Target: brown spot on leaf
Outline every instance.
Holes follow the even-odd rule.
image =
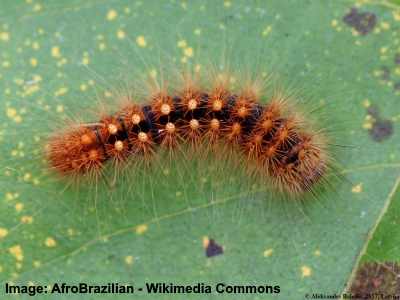
[[[384,119],[380,117],[378,108],[375,106],[370,106],[367,111],[367,112],[374,120],[373,124],[371,129],[369,129],[369,133],[373,140],[377,142],[380,142],[390,137],[393,133],[393,123],[392,121],[388,119]]]
[[[348,25],[355,29],[356,31],[362,35],[365,35],[372,31],[376,24],[377,20],[377,18],[375,14],[368,12],[361,12],[363,13],[358,12],[357,8],[352,8],[350,12],[343,17],[343,21]]]
[[[211,257],[216,256],[222,254],[223,254],[223,247],[216,243],[215,240],[211,239],[210,238],[208,244],[205,249],[206,255],[207,257]]]
[[[400,296],[400,267],[398,263],[394,262],[377,263],[375,262],[369,262],[363,264],[358,270],[349,290],[352,295],[357,295],[361,299],[367,299],[366,296],[372,293],[380,293],[384,296]]]

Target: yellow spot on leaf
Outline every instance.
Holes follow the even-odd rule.
[[[116,18],[118,15],[116,11],[112,9],[108,11],[107,16],[107,20],[111,21],[115,19],[116,19]]]
[[[224,2],[224,6],[228,8],[230,7],[232,3],[230,3],[232,2],[227,0],[225,1]]]
[[[178,40],[177,46],[180,48],[184,48],[188,45],[187,44],[185,40],[180,40],[179,42]]]
[[[334,18],[331,22],[331,26],[334,27],[336,27],[338,25],[338,21],[335,19]]]
[[[136,234],[139,234],[140,235],[144,233],[148,230],[148,225],[144,224],[143,224],[136,226],[135,230]]]
[[[390,24],[387,22],[382,22],[381,24],[381,28],[385,30],[391,29],[390,28]]]
[[[34,67],[36,67],[38,63],[37,59],[35,58],[31,58],[30,60],[30,64]]]
[[[41,262],[36,260],[33,262],[33,266],[36,268],[39,268],[41,266]]]
[[[268,25],[270,26],[268,26],[263,30],[262,35],[263,36],[265,37],[269,35],[269,34],[272,30],[272,26]]]
[[[21,202],[17,203],[16,202],[15,208],[17,212],[21,212],[22,211],[24,206],[23,203],[19,203]]]
[[[7,113],[7,117],[12,118],[14,118],[17,114],[17,112],[15,108],[9,107],[8,109],[7,107],[6,115]]]
[[[149,73],[150,77],[154,79],[157,77],[157,73],[156,69],[152,69]]]
[[[0,39],[1,41],[5,41],[5,42],[9,41],[10,37],[10,34],[7,32],[0,32]]]
[[[24,259],[23,252],[23,251],[20,245],[16,245],[14,246],[9,248],[9,250],[10,254],[14,256],[17,261],[22,261]]]
[[[89,57],[85,56],[84,58],[83,56],[82,63],[84,65],[88,65],[89,63]]]
[[[46,237],[45,244],[48,247],[55,247],[57,243],[58,242],[54,241],[56,240],[50,237],[48,237],[47,239]]]
[[[266,257],[270,257],[273,253],[273,249],[272,248],[268,248],[270,249],[266,249],[263,253],[263,256]]]
[[[319,257],[321,254],[321,252],[318,248],[316,251],[315,249],[314,255]]]
[[[6,237],[8,234],[8,230],[5,228],[0,227],[0,239]]]
[[[33,218],[32,216],[28,216],[26,215],[21,217],[21,222],[24,224],[32,224],[33,222]]]
[[[360,183],[352,187],[352,192],[354,193],[358,193],[362,192],[362,183]]]
[[[392,15],[393,13],[393,17],[395,21],[400,21],[400,11],[398,10],[393,10]]]
[[[143,35],[139,35],[136,39],[136,43],[141,47],[146,47],[147,45],[147,43],[145,37]]]
[[[132,265],[134,261],[134,260],[133,256],[126,256],[125,259],[125,263],[128,265]]]
[[[65,94],[69,91],[68,90],[66,87],[62,87],[58,89],[54,94],[56,96],[60,96]]]
[[[53,46],[55,47],[52,47],[51,51],[51,55],[56,58],[57,58],[61,57],[60,48],[57,46]]]
[[[58,113],[62,113],[64,110],[64,109],[63,105],[57,105],[56,110]]]
[[[370,107],[371,104],[369,100],[367,99],[366,98],[363,102],[363,106],[366,108]]]
[[[187,57],[193,57],[193,49],[192,47],[188,47],[184,49],[184,55]]]
[[[41,11],[42,7],[40,4],[35,4],[33,8],[34,13],[35,12],[37,12]]]
[[[118,39],[124,39],[126,35],[124,31],[125,30],[120,29],[117,31],[117,35]]]
[[[303,279],[305,277],[310,277],[312,273],[312,269],[309,267],[304,265],[304,266],[301,267],[301,271]]]

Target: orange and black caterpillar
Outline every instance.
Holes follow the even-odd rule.
[[[216,80],[216,84],[210,89],[206,90],[191,81],[181,90],[177,90],[173,94],[163,90],[159,90],[149,96],[149,102],[143,105],[134,104],[133,101],[124,104],[116,113],[104,116],[95,123],[83,123],[67,128],[62,132],[56,132],[49,140],[47,147],[47,157],[50,167],[63,176],[77,176],[100,171],[104,166],[106,161],[123,162],[129,159],[144,160],[156,154],[157,147],[172,150],[183,143],[197,147],[201,145],[215,145],[221,142],[242,155],[248,163],[248,168],[254,175],[254,165],[258,175],[265,176],[272,185],[281,191],[296,195],[314,190],[315,185],[324,177],[331,165],[331,159],[327,149],[327,141],[322,131],[317,131],[297,112],[290,111],[286,100],[280,96],[274,96],[264,105],[260,103],[257,89],[252,85],[236,92],[232,92],[224,81]]]

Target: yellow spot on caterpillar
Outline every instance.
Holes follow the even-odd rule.
[[[383,54],[385,54],[387,52],[388,48],[389,47],[381,47],[380,49],[380,53]]]
[[[24,206],[23,203],[17,203],[15,206],[15,208],[17,212],[21,212],[22,211]]]
[[[360,183],[352,187],[352,193],[358,193],[362,192],[362,183]]]
[[[118,15],[116,11],[112,9],[108,11],[107,16],[108,17],[106,17],[108,21],[110,21],[115,20]]]
[[[35,58],[31,58],[30,61],[31,66],[36,67],[38,63],[37,59]]]
[[[319,257],[320,255],[321,257],[321,251],[318,249],[314,251],[314,255]]]
[[[126,35],[124,31],[125,30],[119,29],[117,32],[117,38],[120,39],[124,39]]]
[[[87,85],[85,84],[81,84],[80,87],[81,92],[82,91],[86,91],[87,89]]]
[[[148,225],[144,224],[143,224],[136,226],[135,230],[136,234],[139,234],[140,235],[144,233],[148,230]]]
[[[143,35],[139,35],[136,39],[136,43],[141,47],[143,47],[143,48],[147,46],[147,43],[145,37]]]
[[[32,43],[32,47],[34,50],[38,50],[40,48],[40,44],[39,43],[35,41],[35,42]]]
[[[23,251],[20,245],[16,245],[14,246],[9,248],[9,253],[14,256],[14,258],[18,261],[22,261],[24,259],[23,252]]]
[[[263,253],[263,256],[266,257],[270,257],[273,253],[273,249],[272,248],[268,248],[270,249],[266,249]]]
[[[184,49],[184,55],[187,57],[193,57],[193,49],[192,47],[188,47]]]
[[[26,224],[32,224],[33,222],[33,218],[34,217],[30,216],[24,215],[26,216],[22,216],[21,219],[21,223]]]
[[[63,88],[59,88],[54,94],[56,96],[61,96],[67,93],[68,91],[69,90],[65,87],[61,87]]]
[[[52,47],[51,51],[51,55],[56,58],[57,58],[61,57],[60,48],[57,46],[53,46],[55,47]]]
[[[309,267],[304,265],[304,266],[301,267],[301,271],[303,279],[305,277],[310,277],[312,273],[312,269]]]
[[[8,230],[5,228],[0,227],[0,239],[6,237],[8,234]]]
[[[132,265],[134,261],[134,260],[133,256],[126,256],[125,259],[125,263],[128,265]]]
[[[46,237],[45,244],[47,247],[55,247],[57,243],[53,238],[49,237],[47,239]]]
[[[331,22],[331,26],[334,27],[336,27],[338,25],[338,21],[335,19],[334,18]]]

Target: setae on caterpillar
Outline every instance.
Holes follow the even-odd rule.
[[[160,87],[153,88],[141,105],[128,97],[123,105],[112,114],[103,114],[100,119],[92,123],[77,123],[53,134],[49,139],[46,149],[46,157],[50,167],[63,177],[78,179],[83,176],[96,179],[109,160],[117,166],[121,166],[132,160],[142,160],[149,163],[158,152],[158,148],[165,149],[171,156],[176,148],[183,144],[194,152],[206,149],[226,155],[225,151],[239,153],[240,162],[250,175],[265,178],[265,182],[281,192],[296,197],[310,192],[314,193],[316,186],[324,180],[332,165],[332,159],[328,149],[327,138],[322,131],[313,129],[311,122],[293,108],[293,104],[279,92],[266,101],[261,92],[260,83],[256,80],[235,91],[230,88],[229,80],[230,76],[216,75],[210,88],[205,88],[191,76],[184,75],[183,86],[172,91]]]

